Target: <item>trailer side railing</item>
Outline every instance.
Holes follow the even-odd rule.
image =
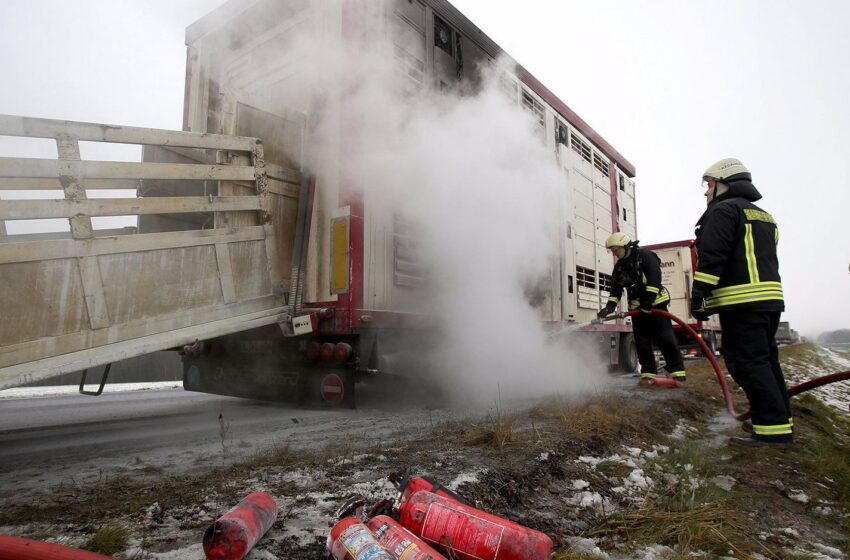
[[[298,171],[265,164],[261,140],[251,138],[0,115],[0,136],[53,139],[57,150],[57,159],[0,157],[0,368],[0,389],[242,330],[286,320],[289,263],[281,263],[273,214],[281,203],[272,197],[284,194],[296,206],[301,179]],[[164,161],[123,162],[82,160],[80,142],[135,144]],[[23,225],[39,219],[67,220],[67,232],[39,233]],[[97,229],[92,219],[133,216],[136,224],[129,227]],[[132,195],[118,198],[99,198],[92,192],[104,189],[132,189]]]

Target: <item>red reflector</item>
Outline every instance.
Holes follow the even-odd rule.
[[[310,342],[307,346],[306,352],[308,358],[312,361],[317,361],[320,357],[321,352],[320,351],[320,346],[318,342]]]
[[[327,342],[322,344],[320,352],[322,360],[329,361],[333,358],[334,354],[335,344]]]
[[[347,362],[350,358],[353,351],[352,346],[346,343],[340,343],[335,346],[334,355],[335,359],[340,362]]]

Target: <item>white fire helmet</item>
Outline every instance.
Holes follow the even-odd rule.
[[[606,248],[610,249],[613,247],[625,247],[631,243],[630,237],[626,234],[622,232],[615,232],[608,237],[606,241]]]
[[[704,180],[715,180],[721,182],[730,177],[741,174],[746,174],[746,178],[751,180],[750,172],[741,161],[735,158],[725,158],[718,161],[706,169],[703,175]]]

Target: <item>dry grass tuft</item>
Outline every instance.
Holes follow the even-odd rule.
[[[111,556],[126,549],[129,541],[130,531],[127,527],[120,525],[108,524],[103,526],[84,544],[82,548],[89,551]]]
[[[497,405],[495,412],[488,415],[487,422],[479,424],[473,424],[466,432],[463,439],[463,443],[467,445],[489,447],[500,451],[510,444],[516,442],[516,430],[518,422],[516,415],[503,412]]]
[[[655,432],[658,425],[658,418],[654,418],[653,411],[631,405],[625,396],[597,396],[583,402],[574,403],[564,402],[557,410],[556,414],[566,432],[571,435],[583,438],[597,437],[607,440],[619,441],[636,436]]]
[[[574,552],[570,549],[565,550],[557,552],[552,556],[552,560],[583,560],[598,559],[600,556],[595,556],[582,553]]]
[[[601,526],[591,531],[590,536],[603,534],[609,537],[615,535],[637,544],[662,544],[677,548],[679,553],[702,551],[725,556],[731,549],[737,558],[756,560],[753,551],[772,557],[760,544],[749,539],[748,534],[751,530],[751,524],[741,512],[719,503],[701,504],[689,509],[678,510],[670,507],[664,499],[647,501],[643,506],[616,514],[605,520]]]

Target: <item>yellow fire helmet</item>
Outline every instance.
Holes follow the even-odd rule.
[[[735,158],[725,158],[718,161],[705,170],[703,177],[706,180],[713,179],[721,182],[733,176],[740,175],[748,180],[752,180],[750,172],[742,162]]]
[[[619,247],[625,247],[631,243],[630,237],[626,234],[622,232],[615,232],[607,238],[606,243],[606,248]]]

